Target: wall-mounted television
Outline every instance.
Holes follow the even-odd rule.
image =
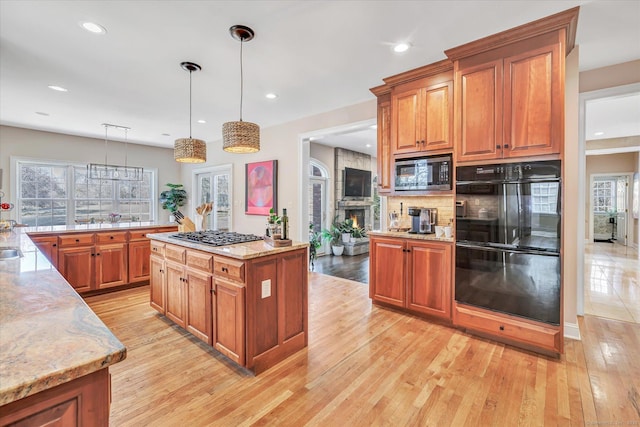
[[[369,171],[345,167],[344,172],[344,197],[371,197],[371,171]]]

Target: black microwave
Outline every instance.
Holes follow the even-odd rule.
[[[406,159],[398,159],[395,161],[394,176],[395,191],[448,191],[452,189],[452,163],[450,154],[442,156],[425,157]]]

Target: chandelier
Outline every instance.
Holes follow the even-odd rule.
[[[128,127],[104,123],[102,125],[105,129],[105,159],[103,164],[97,163],[90,163],[87,167],[89,179],[111,180],[134,181],[143,181],[143,167],[128,166],[127,161],[127,156],[128,146],[127,133],[130,128]],[[108,164],[108,128],[114,128],[124,130],[125,136],[125,150],[124,165],[112,165]]]

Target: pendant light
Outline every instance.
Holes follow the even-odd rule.
[[[129,127],[105,123],[103,123],[105,130],[105,158],[104,163],[91,163],[87,165],[88,177],[91,179],[129,181],[143,181],[143,167],[129,166],[127,161],[128,147],[128,140],[127,135]],[[108,130],[110,127],[124,131],[125,138],[124,165],[112,165],[108,163]]]
[[[236,40],[240,41],[240,78],[241,82],[240,89],[240,121],[224,122],[222,131],[223,135],[223,150],[232,153],[254,153],[260,151],[260,129],[257,124],[243,121],[242,116],[243,86],[243,72],[242,49],[243,43],[252,40],[254,36],[254,32],[251,28],[240,25],[235,25],[229,29],[231,36]]]
[[[192,72],[201,70],[201,67],[197,64],[190,62],[183,62],[179,65],[185,70],[189,72],[189,138],[181,138],[176,140],[174,146],[174,159],[179,162],[188,163],[202,163],[206,161],[206,142],[203,140],[192,138],[191,134],[192,126]]]

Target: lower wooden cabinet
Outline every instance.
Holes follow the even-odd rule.
[[[42,236],[40,237],[31,237],[31,239],[34,244],[44,255],[55,268],[57,268],[58,262],[58,236]]]
[[[114,243],[116,244],[100,245],[95,246],[95,251],[94,255],[95,261],[95,289],[103,289],[111,287],[123,285],[128,283],[127,270],[127,243]]]
[[[150,261],[151,250],[149,241],[147,239],[139,241],[129,242],[128,247],[128,283],[136,283],[145,281],[150,279],[151,268]]]
[[[166,281],[165,315],[176,324],[184,328],[186,327],[186,287],[185,270],[184,265],[171,261],[165,261]]]
[[[412,312],[430,315],[450,321],[451,317],[452,257],[452,244],[447,242],[372,236],[370,240],[370,297],[374,301],[402,308]]]
[[[245,365],[245,287],[241,284],[237,284],[221,279],[215,279],[215,295],[212,304],[214,308],[213,313],[214,340],[213,344],[214,348],[235,362],[241,365]]]
[[[212,277],[211,273],[200,272],[193,269],[187,268],[185,272],[186,310],[185,329],[202,341],[210,345],[213,343],[212,336],[212,290]]]
[[[165,262],[163,258],[152,256],[150,258],[150,305],[162,314],[166,314],[166,304],[165,300],[166,296],[166,283]]]
[[[58,426],[65,427],[70,426],[107,427],[109,423],[110,393],[110,381],[108,367],[74,380],[5,405],[0,413],[0,426]]]
[[[59,248],[58,253],[58,270],[74,289],[80,293],[93,290],[94,276],[94,250],[93,246],[80,246],[78,247],[67,247]]]

